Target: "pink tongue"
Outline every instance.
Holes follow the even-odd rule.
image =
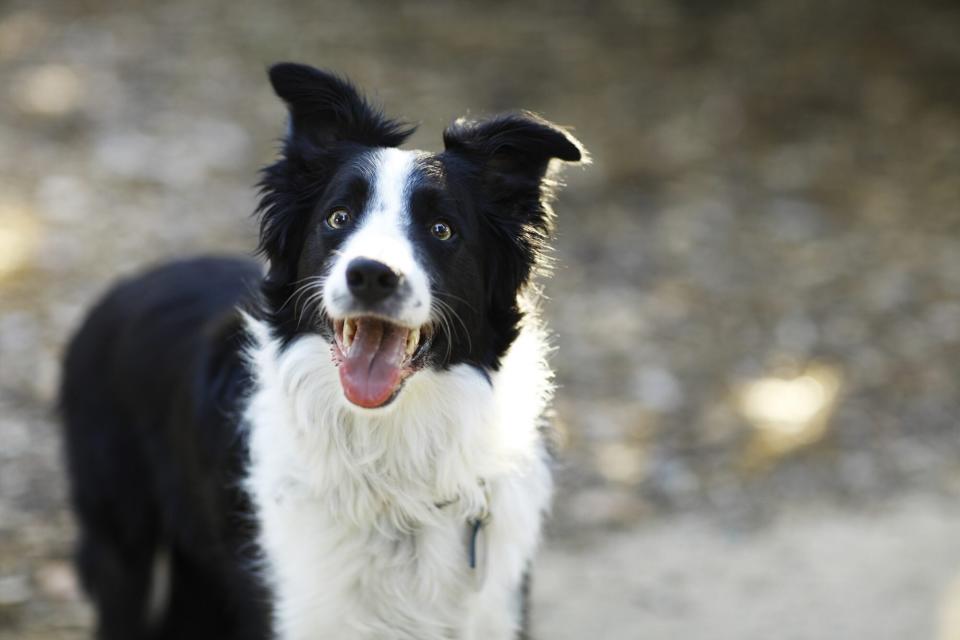
[[[358,319],[353,340],[339,368],[341,384],[348,399],[355,404],[367,408],[375,408],[381,406],[388,401],[401,381],[401,367],[408,330],[373,319]]]

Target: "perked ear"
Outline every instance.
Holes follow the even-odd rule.
[[[489,261],[486,268],[488,325],[494,333],[492,350],[496,358],[501,357],[517,337],[523,312],[518,305],[518,292],[527,285],[536,267],[544,264],[547,244],[553,225],[553,214],[550,204],[556,184],[550,178],[551,161],[579,162],[587,159],[586,152],[577,140],[563,129],[531,113],[519,112],[477,121],[458,119],[443,132],[446,153],[466,163],[482,194],[482,219],[486,222],[485,227],[498,240],[495,258]]]
[[[386,117],[380,109],[370,104],[349,81],[334,74],[303,64],[284,62],[269,67],[269,78],[275,92],[286,104],[289,110],[291,129],[289,139],[305,138],[321,147],[326,147],[339,142],[350,142],[377,147],[395,147],[400,145],[416,128]]]
[[[586,159],[586,153],[579,141],[563,129],[536,115],[528,112],[519,112],[476,121],[460,118],[445,130],[443,136],[445,147],[448,151],[461,154],[481,164],[485,171],[506,178],[514,177],[538,180],[543,179],[552,158],[570,162],[578,162]]]

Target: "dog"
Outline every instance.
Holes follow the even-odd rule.
[[[166,264],[118,284],[95,306],[67,348],[60,400],[73,505],[79,525],[77,571],[96,608],[101,640],[174,639],[502,640],[528,637],[529,569],[552,496],[550,429],[547,414],[552,388],[534,278],[543,267],[553,224],[554,170],[561,164],[587,161],[583,147],[569,132],[527,111],[455,122],[443,132],[444,151],[433,153],[398,148],[415,129],[387,116],[338,75],[301,64],[279,63],[268,69],[272,87],[289,111],[280,158],[261,172],[260,248],[267,265],[244,258],[203,257]]]

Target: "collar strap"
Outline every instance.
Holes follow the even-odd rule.
[[[482,510],[476,517],[469,520],[468,522],[471,523],[478,521],[485,523],[490,520],[490,508],[491,498],[489,486],[484,479],[478,479],[478,485],[482,490],[484,498]],[[456,503],[461,499],[459,495],[452,498],[445,500],[434,502],[434,507],[441,510]]]

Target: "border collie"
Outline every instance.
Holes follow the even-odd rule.
[[[100,639],[339,639],[494,640],[526,637],[528,573],[552,491],[546,410],[552,389],[533,283],[552,229],[553,170],[559,163],[585,160],[583,148],[568,132],[526,111],[479,120],[459,119],[444,131],[442,153],[398,149],[414,129],[387,117],[336,74],[284,62],[269,68],[271,85],[290,111],[280,159],[263,170],[259,245],[268,267],[241,258],[201,258],[164,265],[115,286],[93,310],[68,348],[61,397],[74,506],[80,526],[77,561],[83,583],[96,605]]]

